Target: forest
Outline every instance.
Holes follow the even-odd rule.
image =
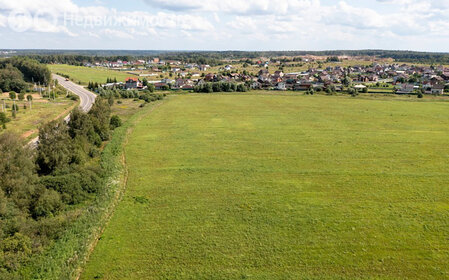
[[[39,83],[42,85],[47,85],[51,80],[51,73],[47,66],[39,63],[38,61],[29,58],[23,57],[12,57],[14,58],[4,59],[0,59],[0,91],[8,92],[9,91],[22,92],[27,91],[29,87],[27,83]]]
[[[187,63],[208,64],[212,66],[221,65],[225,59],[235,60],[256,59],[262,57],[272,58],[272,57],[313,55],[318,56],[371,56],[381,58],[391,58],[401,62],[437,64],[449,64],[449,53],[425,52],[394,50],[339,50],[317,51],[163,51],[119,50],[114,51],[108,50],[17,50],[16,56],[27,56],[43,63],[61,63],[75,65],[81,65],[84,63],[104,60],[113,61],[117,60],[130,61],[137,59],[150,59],[156,57],[166,60],[179,60]]]

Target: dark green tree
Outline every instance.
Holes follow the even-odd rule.
[[[5,195],[9,198],[21,209],[26,209],[30,206],[31,198],[34,192],[34,185],[33,185],[37,178],[35,175],[35,166],[32,160],[32,151],[27,147],[25,147],[23,142],[17,140],[21,137],[10,132],[6,132],[0,135],[0,186]]]
[[[46,175],[54,173],[57,171],[65,170],[69,165],[72,159],[72,140],[69,135],[68,131],[68,127],[64,121],[53,121],[42,126],[39,130],[39,143],[37,149],[37,157],[36,162],[39,168],[39,173]]]

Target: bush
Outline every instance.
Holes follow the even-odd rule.
[[[54,190],[49,189],[45,189],[36,202],[34,206],[33,213],[34,218],[39,217],[48,217],[53,216],[63,209],[63,203],[62,203],[60,194]]]
[[[2,128],[6,128],[6,123],[10,122],[10,120],[6,115],[4,112],[0,112],[0,125]]]
[[[122,126],[122,122],[119,116],[115,115],[114,114],[111,118],[110,123],[110,128],[113,130],[118,127]]]
[[[421,99],[422,98],[424,97],[422,93],[418,93],[418,96],[417,97]]]
[[[9,94],[10,99],[15,100],[17,96],[16,92],[12,91],[10,91]]]
[[[77,95],[71,94],[67,97],[70,97],[68,98],[74,101],[78,101],[79,99],[79,97]]]
[[[81,203],[83,201],[87,198],[86,192],[84,192],[83,187],[81,183],[83,179],[83,175],[75,173],[58,176],[46,176],[40,178],[40,184],[44,187],[58,192],[61,196],[62,201],[66,204],[72,205]]]
[[[30,238],[20,233],[16,233],[14,236],[4,239],[1,243],[0,248],[3,255],[2,259],[0,259],[0,267],[3,267],[10,271],[18,269],[22,265],[26,263],[30,257],[32,252],[32,246]]]

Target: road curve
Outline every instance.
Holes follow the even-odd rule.
[[[57,83],[80,98],[80,109],[85,112],[89,112],[95,102],[96,95],[83,87],[65,79],[65,78],[55,74],[52,74],[53,79],[59,81]],[[39,140],[38,136],[29,142],[29,145],[36,148]],[[68,122],[70,119],[70,114],[63,119]]]
[[[83,87],[74,83],[70,81],[66,81],[66,79],[58,75],[53,74],[53,79],[57,80],[59,84],[69,91],[75,94],[80,97],[80,109],[84,111],[84,112],[88,112],[92,107],[95,101],[96,97],[96,95],[91,92]]]

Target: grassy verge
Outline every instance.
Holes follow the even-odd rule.
[[[107,222],[121,196],[125,185],[126,177],[126,173],[124,169],[122,147],[126,140],[128,131],[133,127],[136,120],[159,103],[154,103],[131,117],[123,126],[116,129],[111,140],[105,147],[102,153],[100,161],[104,174],[104,186],[103,190],[93,202],[78,213],[75,213],[76,221],[72,223],[63,235],[45,251],[31,261],[29,266],[25,267],[20,274],[22,279],[77,279],[81,269],[88,257],[90,252],[95,245],[101,233],[104,226]]]

